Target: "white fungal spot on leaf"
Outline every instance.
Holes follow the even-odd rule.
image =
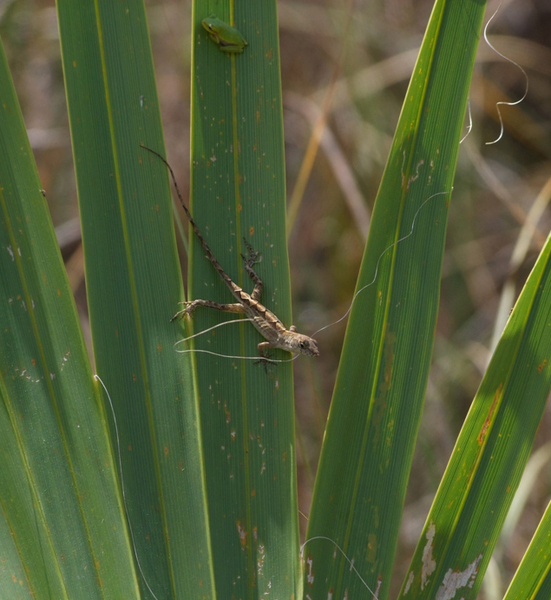
[[[411,571],[410,572],[407,579],[404,590],[404,595],[407,595],[412,584],[414,580],[414,573],[415,572]]]
[[[431,521],[428,529],[426,535],[427,542],[423,550],[422,561],[421,584],[421,589],[422,591],[427,584],[430,576],[436,568],[436,563],[432,555],[433,542],[435,533],[435,524]]]
[[[306,576],[307,577],[307,581],[309,585],[313,585],[315,577],[314,578],[313,567],[313,560],[311,556],[308,556],[307,560],[306,558],[306,563],[308,567],[308,572]]]
[[[450,568],[444,577],[443,582],[436,593],[435,600],[453,600],[457,591],[464,587],[472,588],[478,571],[479,564],[482,559],[482,554],[480,554],[474,561],[470,563],[464,571],[452,571]]]

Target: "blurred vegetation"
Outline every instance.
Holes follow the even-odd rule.
[[[547,206],[551,195],[551,102],[551,6],[544,0],[525,2],[505,0],[489,31],[489,40],[508,57],[523,66],[529,78],[529,93],[522,104],[502,108],[505,132],[498,144],[486,145],[500,134],[495,102],[517,100],[525,92],[525,78],[519,68],[498,56],[482,40],[470,98],[473,128],[461,148],[451,209],[434,358],[421,430],[409,488],[397,564],[401,582],[458,432],[487,364],[495,330],[501,332],[510,309],[549,231],[551,214]],[[279,3],[282,76],[285,106],[287,189],[291,197],[315,122],[331,82],[337,80],[327,121],[329,131],[322,140],[289,238],[293,288],[294,320],[300,331],[311,332],[343,316],[350,304],[361,259],[369,214],[376,194],[407,85],[433,2],[425,0],[390,0],[350,5],[333,0]],[[88,329],[78,214],[54,0],[0,0],[0,31],[9,60],[41,178],[59,238],[86,336]],[[184,191],[189,183],[190,3],[174,0],[146,1],[169,160]],[[302,512],[307,516],[316,466],[345,326],[344,321],[318,336],[322,355],[316,360],[299,359],[295,364],[299,455],[299,499]],[[518,491],[527,497],[516,522],[503,532],[508,542],[496,552],[487,580],[497,574],[503,591],[520,560],[549,499],[551,490],[548,448],[551,412],[547,409],[534,450],[541,471],[528,464],[533,479]],[[495,11],[495,4],[488,7],[488,17]]]

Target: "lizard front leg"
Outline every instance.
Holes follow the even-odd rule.
[[[265,373],[268,374],[268,370],[267,365],[276,363],[269,357],[264,351],[273,346],[268,342],[262,342],[257,345],[259,356],[258,360],[255,361],[255,364],[262,364],[264,368]]]
[[[171,321],[183,318],[186,314],[190,314],[199,306],[203,306],[208,308],[212,308],[223,311],[241,314],[245,314],[245,310],[242,304],[237,303],[227,304],[221,304],[207,300],[196,299],[192,301],[180,302],[184,307],[183,309],[179,311],[172,317]]]
[[[261,363],[264,365],[265,370],[268,363],[273,363],[277,362],[270,358],[270,356],[265,352],[270,348],[274,347],[272,343],[265,341],[267,342],[262,342],[257,345],[259,355],[259,359],[255,362],[256,364]]]

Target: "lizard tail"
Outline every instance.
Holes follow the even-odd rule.
[[[179,189],[175,175],[172,168],[165,158],[158,152],[146,146],[142,142],[141,147],[147,150],[159,158],[166,166],[169,172],[176,192],[185,213],[191,225],[207,256],[207,257],[233,292],[233,287],[230,279],[220,265],[212,253],[203,236],[200,230],[196,224],[189,210],[185,204],[181,193]]]

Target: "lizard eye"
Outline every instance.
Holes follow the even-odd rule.
[[[301,341],[300,344],[299,344],[302,349],[308,348],[308,342],[304,341]]]

